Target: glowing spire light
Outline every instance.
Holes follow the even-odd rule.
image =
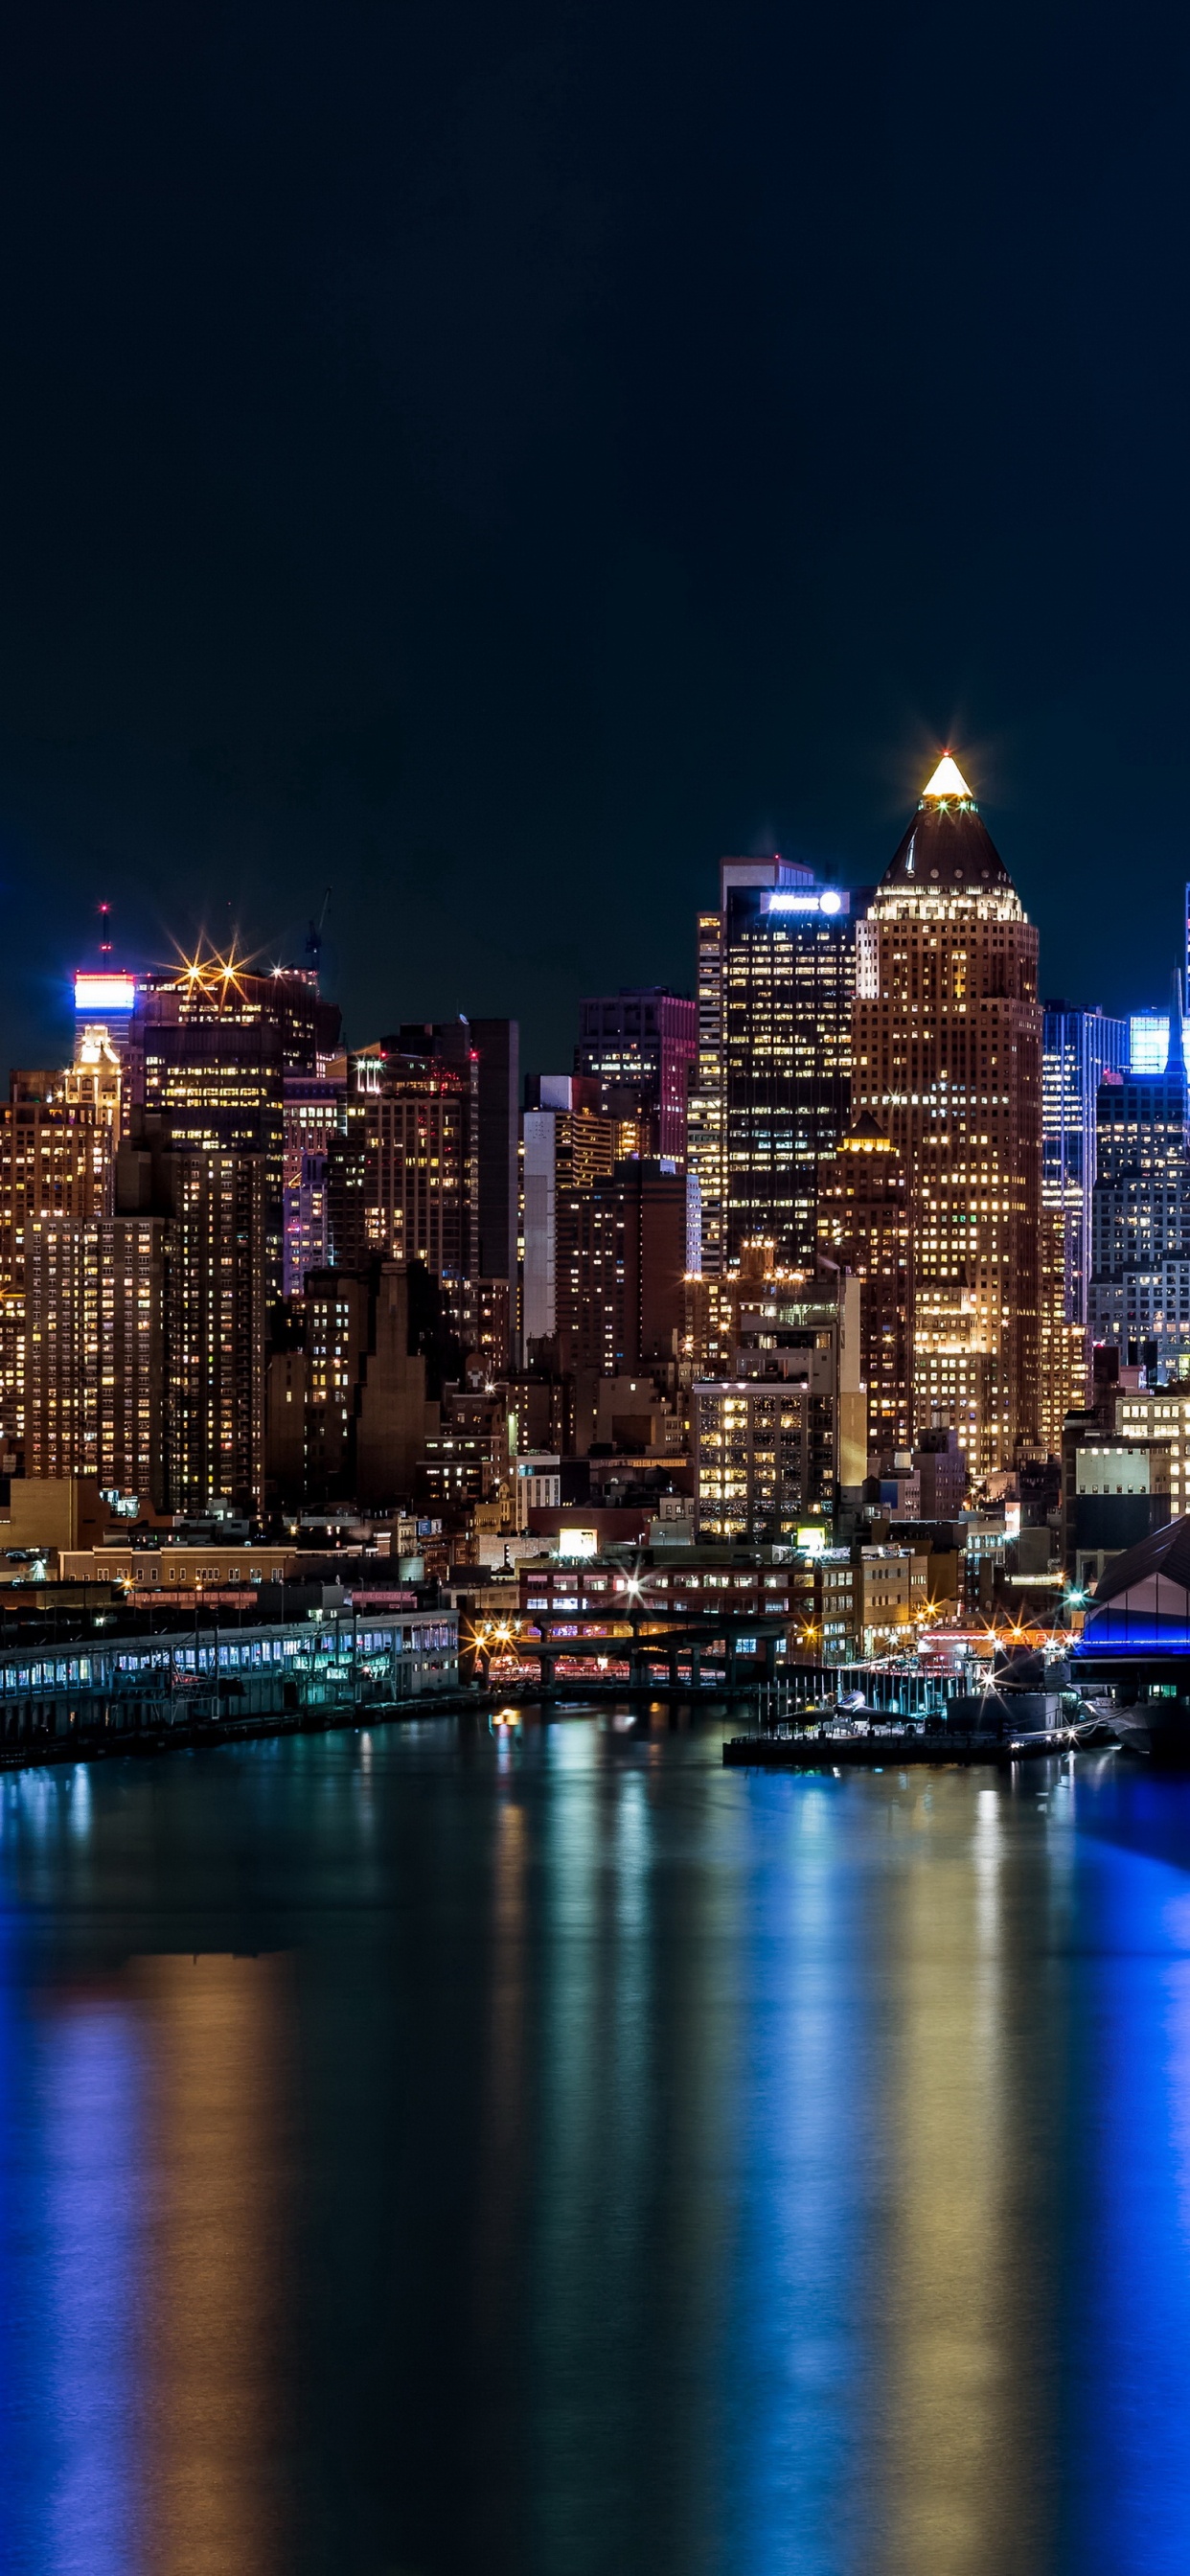
[[[949,753],[945,753],[923,791],[923,799],[961,798],[970,801],[971,791],[955,761]]]

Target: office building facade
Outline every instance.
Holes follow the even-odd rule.
[[[598,1080],[601,1109],[618,1119],[636,1121],[640,1130],[638,1149],[643,1159],[662,1159],[684,1168],[688,1149],[688,1098],[698,1056],[698,1005],[693,999],[658,986],[584,1000],[580,1004],[580,1033],[573,1067],[577,1074]]]
[[[1125,1366],[1139,1361],[1164,1378],[1190,1367],[1190,1107],[1181,1032],[1166,1014],[1138,1014],[1130,1021],[1128,1070],[1104,1075],[1097,1096],[1097,1176],[1092,1198],[1092,1241],[1089,1322],[1092,1344],[1115,1345]]]
[[[722,959],[721,969],[722,1267],[732,1269],[750,1240],[772,1240],[780,1267],[814,1269],[819,1170],[834,1155],[849,1114],[855,966],[855,922],[850,895],[816,884],[811,872],[776,859],[726,862],[721,867]]]
[[[1049,1000],[1043,1006],[1042,1071],[1043,1205],[1060,1213],[1062,1224],[1061,1267],[1062,1312],[1066,1321],[1086,1327],[1092,1256],[1092,1201],[1097,1172],[1097,1104],[1104,1073],[1124,1071],[1128,1063],[1129,1035],[1126,1020],[1106,1016],[1101,1009],[1072,1009],[1063,1001]]]
[[[931,779],[858,934],[852,1089],[855,1114],[868,1113],[904,1156],[913,1247],[913,1423],[953,1426],[976,1472],[1010,1465],[1017,1442],[1037,1440],[1040,1390],[1041,1018],[1037,998],[1037,937],[957,766],[946,758]]]
[[[860,1284],[861,1373],[866,1390],[868,1448],[874,1451],[909,1447],[914,1430],[912,1344],[913,1264],[905,1157],[868,1111],[849,1124],[835,1157],[820,1165],[817,1221],[820,1256],[855,1274]]]

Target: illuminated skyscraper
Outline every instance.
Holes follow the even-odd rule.
[[[158,1510],[169,1507],[169,1417],[165,1367],[166,1285],[170,1237],[169,1220],[149,1215],[78,1220],[56,1217],[35,1219],[27,1228],[23,1382],[25,1474],[34,1477],[95,1476],[103,1489],[146,1496]]]
[[[1061,1211],[1063,1223],[1064,1312],[1069,1321],[1085,1325],[1091,1260],[1091,1200],[1096,1177],[1096,1115],[1099,1086],[1105,1070],[1121,1071],[1128,1062],[1128,1026],[1122,1019],[1105,1017],[1101,1010],[1070,1010],[1063,1001],[1046,1001],[1043,1016],[1043,1202],[1049,1208]]]
[[[264,1504],[264,1349],[266,1312],[265,1223],[267,1176],[264,1156],[239,1153],[179,1153],[173,1157],[174,1220],[171,1227],[166,1309],[169,1416],[167,1439],[170,1507],[190,1515],[202,1515],[216,1505],[258,1515]]]
[[[159,1122],[166,1147],[184,1154],[246,1154],[260,1159],[263,1185],[266,1302],[279,1299],[284,1285],[285,1089],[287,1075],[318,1073],[321,1059],[337,1044],[339,1012],[319,999],[316,976],[299,968],[258,975],[233,960],[213,957],[188,964],[178,975],[149,975],[141,983],[129,1041],[138,1106]]]
[[[860,1282],[861,1373],[867,1392],[868,1446],[874,1451],[909,1448],[913,1438],[912,1305],[912,1248],[904,1155],[867,1111],[849,1125],[835,1158],[819,1169],[818,1232],[821,1251],[842,1270],[854,1272]]]
[[[698,916],[697,1017],[697,1052],[688,1101],[687,1147],[689,1167],[697,1182],[700,1202],[701,1258],[695,1267],[708,1278],[717,1277],[723,1269],[724,1161],[722,1014],[723,922],[721,912],[713,911]]]
[[[577,1348],[587,1337],[582,1242],[587,1200],[597,1181],[611,1176],[617,1156],[617,1123],[600,1109],[598,1080],[577,1075],[536,1077],[524,1115],[524,1215],[523,1344],[525,1361],[543,1356],[540,1346],[548,1344],[562,1369],[573,1367]]]
[[[575,1193],[578,1239],[578,1282],[573,1304],[573,1355],[576,1363],[611,1378],[675,1360],[684,1322],[687,1261],[687,1176],[667,1161],[634,1158],[617,1162],[612,1174],[596,1179],[588,1191]]]
[[[1011,1463],[1015,1442],[1037,1439],[1040,1365],[1039,1232],[1041,1201],[1041,1020],[1037,1000],[1037,938],[957,766],[947,757],[935,771],[857,935],[853,1100],[856,1113],[868,1112],[905,1158],[914,1261],[912,1313],[914,1424],[954,1427],[976,1473]]]
[[[1143,1013],[1129,1021],[1129,1065],[1122,1075],[1105,1072],[1097,1097],[1097,1177],[1092,1199],[1092,1262],[1088,1321],[1093,1342],[1118,1344],[1124,1364],[1144,1364],[1164,1378],[1190,1365],[1190,1106],[1182,1035],[1168,1014]]]
[[[326,1267],[329,1257],[328,1177],[331,1141],[343,1131],[346,1090],[346,1056],[342,1057],[342,1073],[296,1071],[283,1077],[284,1145],[284,1293],[287,1298],[301,1295],[308,1272]]]
[[[375,1256],[405,1266],[418,1260],[456,1296],[470,1275],[478,1228],[478,1173],[476,1149],[478,1062],[469,1045],[462,1045],[453,1059],[434,1052],[431,1032],[406,1031],[350,1056],[343,1126],[330,1140],[328,1172],[330,1252],[334,1266],[363,1272]],[[428,1041],[420,1050],[414,1043],[419,1033]]]
[[[817,1178],[820,1162],[833,1155],[849,1111],[856,897],[816,883],[811,871],[774,857],[722,861],[720,913],[699,918],[699,1056],[690,1114],[690,1161],[702,1191],[703,1269],[709,1273],[735,1269],[747,1241],[771,1240],[781,1267],[813,1268],[815,1252]]]
[[[96,1043],[93,1060],[60,1072],[13,1072],[10,1101],[0,1112],[0,1432],[20,1446],[26,1436],[26,1265],[31,1228],[40,1221],[84,1222],[109,1212],[113,1155],[118,1138],[121,1092],[119,1072],[107,1050]]]
[[[698,1007],[691,999],[661,987],[647,987],[580,1002],[580,1038],[575,1050],[575,1073],[599,1080],[602,1109],[619,1120],[639,1119],[648,1126],[639,1146],[642,1154],[685,1165],[688,1136],[688,1088],[697,1053]]]

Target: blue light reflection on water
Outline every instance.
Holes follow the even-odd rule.
[[[1184,1783],[1125,1778],[1077,1785],[1078,1978],[1074,2006],[1080,2030],[1081,2080],[1070,2187],[1077,2211],[1063,2344],[1067,2376],[1062,2483],[1065,2493],[1063,2568],[1079,2576],[1182,2576],[1190,2562],[1190,1879],[1190,1809]],[[1181,1868],[1168,1854],[1187,1851]]]
[[[865,2400],[860,2285],[865,2239],[858,2100],[869,2058],[868,1996],[854,1959],[863,1931],[864,1872],[844,1867],[848,1828],[836,1783],[761,1779],[751,1785],[743,1860],[748,1890],[738,1967],[741,2024],[734,2111],[738,2202],[730,2338],[738,2354],[724,2563],[752,2576],[786,2567],[794,2534],[799,2576],[831,2576],[856,2563],[854,2425]]]
[[[95,1771],[83,1800],[62,1777],[0,1785],[0,2568],[5,2576],[142,2576],[154,2320],[170,2302],[171,2232],[153,2231],[160,2142],[145,2111],[175,2035],[173,1989],[134,1964],[153,1945],[286,1948],[320,2123],[293,2207],[335,2209],[346,2173],[399,2244],[439,2227],[426,2177],[456,2156],[458,2188],[421,2264],[396,2266],[400,2300],[338,2263],[309,2265],[287,2200],[278,2219],[297,2351],[315,2330],[345,2398],[310,2449],[318,2504],[290,2576],[373,2576],[377,2564],[472,2576],[477,2522],[443,2510],[480,2473],[489,2576],[1179,2576],[1190,2565],[1190,1789],[1083,1767],[1060,1783],[1041,1775],[788,1780],[722,1774],[715,1740],[617,1741],[588,1721],[456,1760],[446,1728]],[[416,2443],[350,2449],[362,2392],[424,2382],[426,2344],[447,2293],[453,2334]],[[232,2464],[250,2502],[294,2478],[264,2405]],[[393,2193],[379,2033],[394,2029],[407,2196]],[[215,2423],[234,2420],[235,2357],[203,2344]],[[235,2255],[234,2210],[212,2203],[212,2278]],[[348,2464],[372,2481],[357,2541],[342,2508]],[[989,2376],[951,2407],[955,2357],[987,2355]],[[480,2046],[475,2160],[461,2109]],[[436,2448],[437,2385],[466,2385]]]
[[[37,2036],[37,2071],[44,2141],[40,2226],[45,2341],[41,2367],[47,2429],[52,2428],[52,2466],[45,2490],[47,2576],[130,2576],[138,2556],[137,2366],[138,2229],[141,2196],[140,2055],[131,2012],[115,2002],[72,2000],[48,2013]]]
[[[134,2011],[129,2001],[42,1985],[34,1968],[29,1937],[11,1901],[7,1864],[17,1843],[33,1849],[43,1869],[67,1835],[77,1844],[90,1804],[69,1775],[39,1774],[5,1782],[0,1858],[0,2279],[0,2567],[14,2576],[130,2576],[139,2564],[138,2349],[139,2236],[145,2162],[141,2061]]]

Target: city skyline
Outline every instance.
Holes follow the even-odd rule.
[[[405,1016],[395,998],[364,1005],[341,988],[333,915],[325,937],[321,928],[335,890],[311,888],[311,912],[294,914],[285,928],[257,924],[251,934],[231,915],[222,929],[204,920],[184,937],[169,929],[155,939],[139,938],[104,890],[105,878],[81,909],[77,937],[62,944],[59,970],[42,981],[42,1003],[13,1016],[13,1027],[27,1026],[30,1043],[22,1053],[10,1044],[11,1062],[39,1060],[38,1036],[51,1045],[68,1044],[74,1025],[73,984],[78,971],[101,971],[101,951],[114,924],[116,963],[139,973],[168,975],[184,970],[190,960],[266,973],[308,966],[311,936],[324,962],[324,991],[341,1006],[353,1043],[363,1043],[364,1016],[369,1009],[376,1028]],[[1126,987],[1122,988],[1119,943],[1113,938],[1089,956],[1090,982],[1084,991],[1064,972],[1060,939],[1046,941],[1043,912],[1025,888],[1025,873],[1014,856],[1012,874],[1039,935],[1039,995],[1047,1008],[1101,1009],[1111,1018],[1168,1010],[1170,984],[1179,972],[1190,995],[1190,893],[1184,863],[1172,858],[1162,904],[1146,942],[1150,963],[1139,957]],[[782,847],[758,839],[751,851],[738,843],[698,862],[701,876],[709,881],[735,859],[758,864],[771,859],[853,897],[883,874],[888,845],[877,847],[865,878],[857,855],[845,864],[838,852]],[[697,976],[685,899],[676,908],[683,932],[675,943],[672,928],[651,950],[628,915],[623,982],[609,976],[604,990],[630,992],[650,981],[657,989],[695,996]],[[573,978],[574,999],[553,1004],[558,1040],[541,1036],[543,1017],[528,971],[521,986],[522,1006],[504,1012],[520,1021],[522,1071],[542,1071],[570,1048],[569,1025],[588,995],[600,989],[597,979],[578,972]],[[957,737],[921,754],[919,783],[889,823],[902,825],[941,763],[967,764],[978,809],[999,830],[970,756]],[[403,953],[398,977],[411,1004],[433,993],[440,968],[433,948],[412,964]],[[494,1015],[495,972],[477,976],[478,990],[455,1005],[460,1019]],[[674,975],[649,974],[660,949],[679,960]],[[498,978],[506,992],[518,989],[501,970]]]

